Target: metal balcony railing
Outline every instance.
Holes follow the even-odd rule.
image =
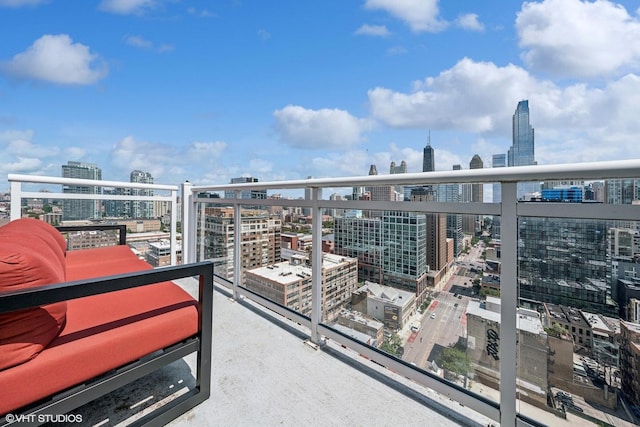
[[[544,166],[531,166],[385,175],[198,186],[187,183],[182,184],[182,256],[185,263],[204,260],[204,251],[200,250],[204,225],[204,205],[222,204],[233,208],[233,230],[242,230],[242,209],[253,206],[300,208],[308,210],[313,218],[321,218],[324,209],[375,211],[406,211],[410,212],[494,216],[501,218],[501,287],[499,369],[500,381],[499,402],[475,393],[348,336],[323,321],[322,292],[322,222],[313,220],[311,228],[312,238],[312,299],[310,317],[274,302],[242,286],[243,275],[241,259],[242,243],[240,238],[234,238],[232,243],[234,279],[224,284],[229,286],[235,299],[242,297],[252,300],[308,328],[311,342],[319,345],[326,339],[334,341],[424,386],[432,389],[506,426],[543,424],[518,411],[517,371],[518,335],[516,324],[518,301],[518,221],[519,217],[567,218],[630,221],[640,221],[640,205],[526,203],[517,200],[518,183],[570,180],[590,181],[640,178],[640,159],[632,160]],[[11,174],[11,219],[20,218],[22,200],[28,198],[99,200],[162,200],[171,202],[171,226],[172,264],[176,264],[176,247],[178,203],[178,186],[31,176]],[[352,187],[401,186],[436,186],[442,184],[497,184],[501,189],[501,203],[407,202],[351,200],[331,200],[323,197],[323,193]],[[150,189],[169,192],[169,196],[125,196],[24,191],[23,185],[34,184],[73,185]],[[305,198],[295,199],[291,198],[241,199],[241,193],[248,190],[303,194]],[[206,197],[207,192],[223,192],[235,194],[235,198],[218,199]]]
[[[203,214],[198,205],[215,203],[233,207],[234,229],[241,230],[242,207],[254,205],[308,209],[313,218],[320,218],[324,209],[344,209],[391,211],[398,210],[422,213],[468,214],[501,217],[501,248],[502,252],[499,367],[500,381],[500,397],[498,403],[440,378],[349,337],[323,322],[321,302],[322,222],[312,221],[312,308],[310,318],[273,302],[243,287],[241,261],[239,256],[234,257],[234,279],[230,286],[236,299],[242,296],[264,305],[272,310],[309,328],[311,341],[319,345],[326,337],[352,349],[359,353],[494,420],[504,426],[541,424],[517,411],[517,333],[516,322],[518,302],[518,217],[537,217],[635,221],[640,219],[640,206],[599,204],[523,203],[516,198],[518,183],[571,180],[583,180],[587,181],[640,178],[640,159],[589,163],[433,172],[250,183],[197,186],[187,183],[182,185],[183,203],[183,256],[186,263],[204,256],[195,243],[201,240]],[[388,186],[435,186],[442,184],[498,184],[501,189],[501,203],[404,202],[348,200],[330,200],[323,198],[323,190],[333,191],[338,188]],[[241,199],[241,192],[251,191],[279,192],[297,191],[306,193],[305,199]],[[235,198],[213,199],[202,196],[208,192],[222,192],[235,194]],[[241,254],[241,238],[234,238],[233,253]]]

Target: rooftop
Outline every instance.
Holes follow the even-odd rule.
[[[319,349],[305,343],[308,334],[297,323],[274,317],[265,309],[245,300],[234,302],[224,290],[219,289],[214,294],[212,394],[208,400],[172,422],[170,426],[216,425],[251,426],[261,425],[300,426],[388,425],[421,426],[428,421],[430,426],[487,426],[491,420],[430,389],[426,389],[407,379],[363,358],[356,353],[330,341]],[[187,359],[173,364],[161,371],[73,411],[92,425],[112,425],[131,422],[141,415],[140,411],[158,404],[170,394],[194,384],[192,360]],[[196,280],[180,283],[195,295]]]

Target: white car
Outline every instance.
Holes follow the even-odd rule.
[[[430,317],[431,319],[435,319],[436,315],[435,313],[432,313]]]

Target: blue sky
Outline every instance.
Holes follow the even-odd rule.
[[[528,99],[536,138],[536,159],[542,164],[638,158],[640,127],[640,4],[636,1],[608,1],[550,0],[527,2],[485,0],[467,1],[405,0],[223,0],[219,1],[155,0],[0,0],[0,177],[13,173],[59,176],[68,159],[99,164],[105,180],[126,180],[135,168],[153,173],[156,183],[178,184],[186,180],[199,184],[228,183],[231,177],[254,176],[262,181],[333,176],[366,175],[372,163],[380,173],[388,173],[390,161],[407,161],[409,172],[419,172],[429,130],[438,170],[450,169],[454,163],[466,168],[475,153],[490,167],[492,154],[505,153],[511,143],[511,118],[519,100]]]

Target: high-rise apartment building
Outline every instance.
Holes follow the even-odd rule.
[[[447,260],[447,251],[446,247],[447,231],[447,215],[438,213],[429,213],[425,215],[426,217],[426,240],[427,244],[426,251],[427,263],[430,269],[436,272],[442,270],[446,266]],[[423,202],[434,201],[438,200],[436,192],[428,187],[417,187],[412,190],[411,197],[411,201]]]
[[[611,204],[631,204],[635,201],[640,199],[640,180],[634,179],[614,179],[605,181],[606,203]]]
[[[276,263],[280,261],[280,252],[281,248],[280,235],[282,227],[281,219],[270,216],[266,210],[258,210],[244,209],[241,222],[242,228],[240,235],[241,247],[239,255],[241,259],[241,268],[245,270]],[[233,208],[219,207],[207,207],[204,212],[205,222],[203,229],[199,232],[197,246],[198,250],[204,251],[204,258],[213,260],[216,274],[230,280],[234,277],[234,245],[235,233]]]
[[[520,217],[518,226],[519,232],[518,267],[520,286],[520,297],[527,300],[553,303],[610,315],[617,315],[618,308],[612,304],[611,286],[609,281],[610,267],[607,258],[607,227],[605,221],[575,219]]]
[[[154,218],[154,203],[150,201],[132,200],[130,204],[131,207],[130,212],[130,218]],[[130,175],[130,182],[135,183],[140,183],[153,184],[153,178],[150,173],[138,170],[133,170]],[[143,196],[153,196],[153,190],[132,188],[131,192],[134,197]]]
[[[361,215],[349,215],[334,218],[334,250],[337,255],[345,256],[358,259],[358,273],[359,281],[370,281],[376,283],[381,283],[382,279],[382,255],[384,248],[382,243],[381,222],[379,219],[369,218],[365,218]]]
[[[464,231],[475,235],[482,229],[482,215],[465,215],[467,224]],[[484,200],[484,191],[483,184],[470,184],[471,188],[471,197],[470,202],[482,203]],[[481,157],[476,153],[472,158],[469,165],[471,169],[482,169],[484,165]]]
[[[267,190],[257,190],[251,189],[249,190],[241,190],[238,198],[245,199],[267,199]],[[239,177],[237,178],[232,178],[230,181],[231,184],[250,183],[254,183],[259,181],[258,178],[250,177]],[[235,191],[225,191],[224,198],[235,198]]]
[[[424,300],[427,285],[427,275],[428,269],[426,249],[427,233],[427,222],[424,214],[401,211],[385,211],[382,217],[381,231],[384,248],[382,255],[383,284],[416,293],[418,301]]]
[[[101,210],[99,200],[81,200],[65,199],[63,202],[63,212],[62,219],[67,221],[70,220],[78,220],[97,219],[101,218]],[[68,161],[67,165],[62,165],[62,177],[91,180],[102,180],[102,170],[95,164],[72,161]],[[94,194],[100,194],[100,187],[88,185],[63,185],[63,193]]]
[[[405,290],[414,293],[420,302],[424,299],[428,285],[427,276],[428,268],[426,251],[427,237],[425,215],[399,211],[386,211],[378,218],[365,218],[355,215],[348,215],[335,219],[334,230],[335,254],[358,259],[358,276],[360,281],[368,281]]]
[[[464,230],[464,216],[460,214],[446,214],[446,238],[453,239],[453,248],[454,256],[458,256],[461,252],[463,248]],[[463,201],[461,190],[466,184],[443,184],[438,186],[437,195],[439,202],[457,203]],[[452,170],[461,170],[461,165],[454,165]],[[431,267],[436,270],[435,266]]]

